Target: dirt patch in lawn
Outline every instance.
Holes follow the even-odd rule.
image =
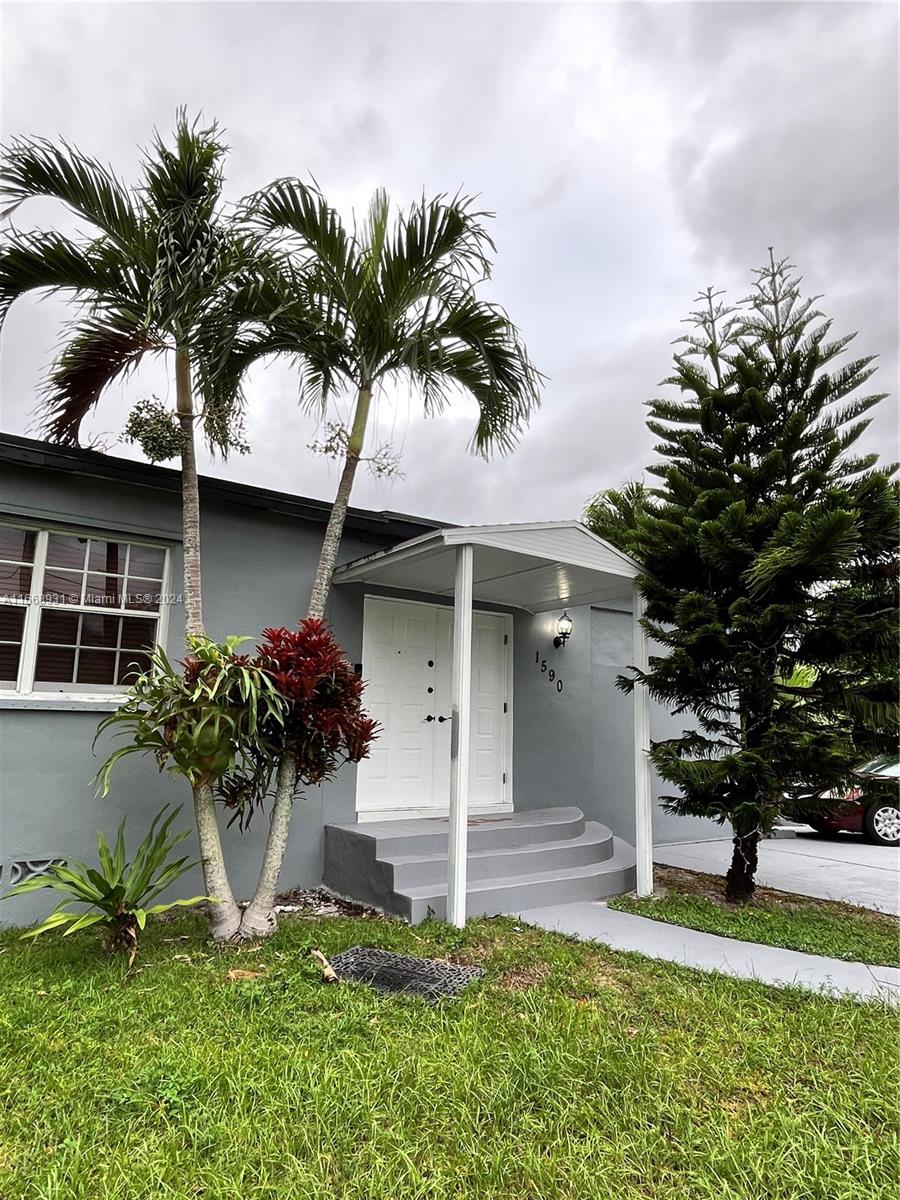
[[[540,985],[545,982],[550,972],[550,966],[546,963],[537,963],[530,965],[508,970],[501,975],[498,984],[501,989],[514,992],[521,992]]]
[[[344,899],[333,894],[323,888],[311,889],[293,889],[276,896],[276,909],[280,914],[319,918],[345,917],[384,920],[389,919],[372,907]]]
[[[724,895],[724,880],[721,876],[660,864],[654,864],[654,891],[661,895],[676,895],[704,897],[726,910],[739,908],[726,902]],[[807,910],[811,907],[821,908],[833,914],[842,913],[852,916],[864,915],[875,919],[889,929],[897,928],[897,920],[889,914],[839,901],[792,893],[757,885],[754,894],[754,901],[770,903],[788,911],[799,908]]]
[[[629,972],[616,967],[601,959],[591,958],[585,965],[583,972],[583,977],[590,985],[603,989],[608,989],[623,993],[628,990],[628,986],[631,982],[631,976]]]

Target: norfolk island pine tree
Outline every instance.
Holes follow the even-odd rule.
[[[711,289],[702,294],[670,380],[684,398],[651,401],[649,427],[658,436],[660,461],[647,468],[659,484],[608,490],[596,497],[585,514],[597,532],[615,539],[644,566],[640,582],[647,604],[645,629],[667,652],[650,660],[650,669],[619,680],[626,692],[639,683],[676,713],[691,714],[696,728],[652,745],[651,758],[662,777],[680,790],[666,799],[669,811],[731,821],[735,836],[732,862],[726,878],[726,898],[740,903],[752,896],[759,841],[785,806],[847,788],[859,761],[897,746],[896,640],[898,541],[896,467],[851,452],[882,395],[854,395],[874,373],[872,357],[837,363],[853,335],[827,341],[831,325],[802,294],[791,267],[771,253],[747,300],[729,309]]]

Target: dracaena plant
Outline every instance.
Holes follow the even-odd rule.
[[[197,864],[186,857],[171,860],[172,851],[189,835],[186,831],[173,834],[169,830],[180,812],[180,807],[165,817],[166,807],[156,816],[131,861],[127,861],[124,837],[125,820],[120,824],[114,846],[110,847],[102,832],[97,834],[99,864],[96,869],[76,860],[50,865],[45,873],[28,879],[12,887],[3,899],[48,888],[65,896],[43,922],[25,932],[21,937],[32,939],[54,930],[61,930],[64,936],[95,925],[103,925],[108,931],[107,949],[127,951],[130,968],[137,952],[139,932],[144,929],[148,917],[178,906],[191,906],[208,898],[203,896],[154,903],[163,892]],[[89,906],[86,911],[70,908],[73,903]]]
[[[98,775],[102,795],[109,791],[111,770],[122,758],[134,754],[153,754],[159,767],[185,777],[204,802],[197,812],[208,817],[209,825],[199,829],[201,852],[211,843],[217,852],[202,859],[206,887],[211,899],[213,934],[223,923],[229,934],[236,930],[235,906],[226,877],[214,805],[217,793],[245,805],[259,804],[267,791],[276,762],[277,744],[271,739],[283,723],[286,705],[271,674],[260,661],[238,652],[244,638],[231,637],[221,644],[205,636],[190,636],[182,671],[172,665],[161,646],[156,649],[150,670],[134,679],[125,702],[99,724],[98,737],[108,729],[125,735],[129,741],[115,749],[105,761]]]
[[[272,823],[257,890],[243,916],[241,929],[245,936],[268,934],[275,928],[274,902],[279,872],[286,844],[294,795],[299,786],[317,785],[332,777],[342,764],[364,759],[379,728],[362,708],[363,680],[354,670],[327,625],[321,619],[307,618],[294,630],[273,627],[264,631],[265,642],[259,647],[256,662],[269,676],[284,704],[276,722],[263,721],[260,754],[265,761],[260,773],[276,758],[278,765]]]

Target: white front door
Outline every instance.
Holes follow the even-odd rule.
[[[363,705],[383,727],[368,756],[358,767],[357,809],[361,816],[410,815],[445,812],[449,805],[451,720],[450,714],[453,608],[366,596],[364,608],[363,675],[367,683]],[[511,808],[511,619],[505,615],[475,612],[473,616],[473,667],[470,796],[470,810],[493,811]]]

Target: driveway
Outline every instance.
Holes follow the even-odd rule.
[[[895,914],[900,913],[900,848],[872,845],[853,835],[840,835],[830,839],[811,834],[799,834],[795,838],[764,839],[759,849],[758,883],[777,889],[820,898],[838,900]],[[732,848],[731,839],[678,843],[654,847],[654,860],[659,863],[724,876],[730,863]]]

